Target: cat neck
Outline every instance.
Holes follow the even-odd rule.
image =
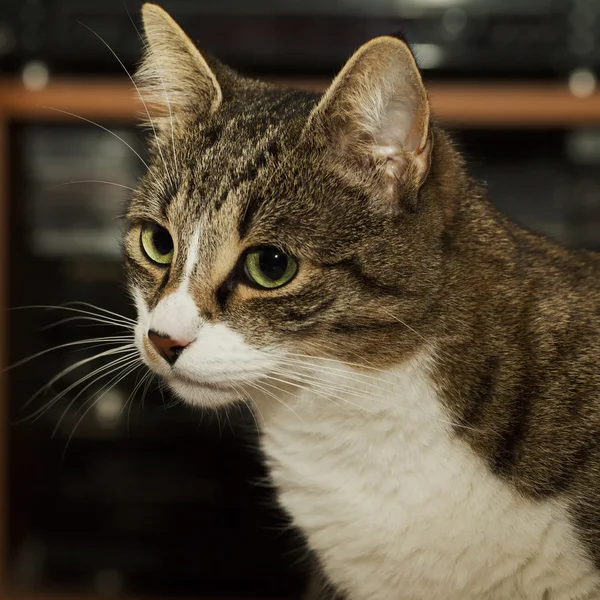
[[[295,377],[264,388],[265,393],[252,392],[256,410],[265,431],[278,430],[285,421],[285,428],[304,430],[310,435],[331,435],[331,423],[337,423],[341,429],[350,423],[384,422],[402,419],[407,428],[419,428],[429,417],[423,405],[432,406],[433,389],[430,376],[435,359],[435,348],[425,347],[396,366],[386,369],[372,367],[360,369],[327,358],[307,360],[305,368],[301,369]],[[407,417],[407,411],[412,415],[412,419]]]

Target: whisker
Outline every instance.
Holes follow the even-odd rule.
[[[66,455],[67,450],[76,430],[87,415],[100,400],[103,397],[121,381],[135,370],[140,365],[135,365],[121,375],[109,382],[109,387],[103,391],[103,393],[93,399],[93,401],[90,405],[84,412],[74,426],[72,431],[67,440],[63,454],[63,460]]]
[[[144,408],[145,406],[145,401],[150,385],[152,381],[152,377],[150,377],[146,382],[144,386],[144,387],[141,400],[141,407]]]
[[[148,379],[152,377],[152,371],[147,371],[144,375],[135,385],[132,391],[128,397],[119,414],[120,418],[125,409],[129,404],[127,411],[127,426],[128,434],[130,431],[130,426],[131,408],[135,399],[135,395],[140,388],[145,382]]]
[[[63,304],[62,307],[68,308],[74,305],[84,306],[95,309],[112,316],[116,317],[121,320],[129,322],[135,325],[136,323],[135,319],[130,318],[96,305],[87,302],[81,301],[72,301]]]
[[[157,383],[157,388],[161,396],[161,398],[163,406],[165,405],[165,398],[163,390],[164,390],[166,384],[161,380],[159,379]]]
[[[91,373],[86,375],[52,398],[50,401],[27,416],[12,423],[17,425],[27,421],[34,422],[49,410],[63,397],[82,383],[90,378],[111,368],[112,368],[128,359],[133,359],[133,354],[130,356],[117,358],[109,363],[98,368]],[[21,409],[22,411],[33,402],[37,396],[38,396],[50,387],[50,384],[46,384],[35,393],[33,397],[29,399]]]
[[[75,348],[70,352],[79,352],[86,351],[105,346],[117,344],[117,343],[121,344],[126,343],[131,341],[131,337],[123,337],[119,339],[110,340],[105,342],[99,342],[86,347]]]
[[[248,409],[254,421],[257,434],[260,436],[262,430],[258,422],[256,415],[254,411],[256,410],[260,417],[261,422],[264,424],[264,418],[258,406],[254,403],[253,403],[251,398],[245,390],[241,387],[233,383],[232,382],[233,387],[240,395],[241,400]],[[242,378],[243,384],[251,385],[247,378]]]
[[[286,392],[273,384],[267,383],[264,379],[259,382],[251,382],[247,380],[244,381],[244,384],[249,386],[257,390],[262,393],[266,394],[274,399],[284,407],[291,412],[300,420],[307,425],[309,424],[291,407],[281,398],[280,398],[275,394],[267,390],[265,390],[263,386],[266,385],[282,393]],[[283,383],[288,383],[269,376],[264,376],[265,379],[280,381]]]
[[[171,138],[173,155],[173,159],[175,163],[176,173],[178,176],[180,175],[174,136],[174,124],[170,100],[168,94],[161,71],[157,67],[154,63],[154,68],[160,79],[165,96],[169,113],[170,124],[171,128]],[[135,23],[126,5],[125,0],[123,0],[126,12],[132,25],[138,36],[145,50],[148,51],[148,45]]]
[[[135,320],[91,304],[84,302],[73,301],[58,305],[41,304],[31,305],[26,305],[7,308],[3,310],[13,312],[11,311],[34,310],[44,310],[49,311],[58,310],[62,310],[85,314],[91,316],[109,318],[111,321],[119,323],[124,322],[130,322],[131,324],[135,324]],[[79,308],[74,308],[73,305],[80,305],[96,309],[108,314],[97,313]]]
[[[105,320],[100,318],[79,315],[76,316],[64,318],[44,326],[39,329],[39,331],[47,331],[64,324],[76,321],[86,321],[90,323],[81,324],[81,326],[96,327],[105,326],[116,327],[120,327],[124,329],[128,329],[132,331],[133,327],[122,324],[119,325],[112,321]]]
[[[47,188],[48,190],[52,190],[57,188],[71,185],[88,183],[91,184],[101,184],[110,185],[128,190],[134,192],[135,192],[135,188],[122,184],[115,182],[100,180],[91,180],[81,180],[65,182],[53,185]]]
[[[134,87],[141,101],[152,128],[156,142],[157,147],[167,174],[174,189],[175,187],[174,182],[169,171],[160,145],[158,139],[158,135],[153,121],[144,98],[139,89],[134,79],[129,72],[129,71],[113,49],[101,36],[90,27],[81,21],[77,21],[99,39],[112,54],[126,73],[130,81]]]
[[[341,381],[336,383],[340,388],[333,387],[331,383],[322,381],[314,375],[279,370],[279,374],[305,383],[316,394],[315,384],[319,384],[321,391],[325,388],[329,396],[350,404],[364,411],[365,407],[360,406],[336,394],[332,394],[328,390],[351,395],[363,399],[368,397],[370,401],[376,402],[385,408],[394,408],[394,404],[374,395],[372,391],[366,390],[362,396],[357,389],[344,386]],[[299,366],[310,369],[317,373],[322,372],[325,376],[338,373],[340,370],[311,363],[305,360],[312,358],[308,355],[304,355],[305,361],[280,360],[280,362],[289,366]],[[388,395],[392,390],[381,385],[377,385],[360,379],[364,378],[373,379],[381,384],[382,382],[376,378],[363,374],[358,379],[343,370],[340,374],[344,379],[368,387]],[[450,412],[454,420],[449,421],[435,417],[436,421],[442,424],[475,432],[482,432],[479,429],[460,423],[460,416],[451,411]],[[338,361],[334,359],[329,359],[344,365],[346,361]],[[322,357],[313,357],[319,361]],[[393,372],[389,373],[393,376]]]
[[[26,408],[38,397],[63,377],[73,371],[88,363],[103,357],[110,356],[117,354],[122,354],[126,352],[130,352],[132,356],[137,353],[132,344],[131,348],[125,347],[118,348],[105,351],[77,362],[64,369],[38,390],[24,404],[21,409],[22,411]]]
[[[18,361],[2,369],[0,372],[7,372],[25,364],[35,359],[54,351],[75,346],[93,343],[103,340],[105,338],[91,338],[93,339],[79,340],[58,345],[48,349],[39,352]],[[134,347],[132,343],[130,347]]]
[[[136,322],[128,318],[119,316],[119,319],[105,314],[101,314],[65,305],[29,305],[27,306],[13,307],[6,310],[10,311],[33,310],[35,309],[51,311],[56,310],[62,310],[90,317],[90,320],[94,320],[100,323],[117,327],[133,330]]]
[[[347,349],[344,350],[357,358],[357,363],[354,364],[363,368],[370,367],[370,370],[377,372],[384,372],[384,370],[380,369],[372,362],[367,359],[358,352]],[[319,344],[305,340],[304,340],[302,344],[317,350],[317,354],[320,350],[319,345],[329,350],[334,355],[339,349],[332,343],[321,340]]]
[[[354,406],[359,409],[365,412],[367,408],[361,407],[353,403],[334,394],[328,394],[316,389],[312,382],[304,382],[306,385],[297,384],[289,380],[284,380],[267,375],[265,377],[293,386],[302,390],[310,390],[310,392],[317,395],[325,400],[330,401],[339,406],[341,405],[334,400],[340,400]],[[285,374],[274,371],[274,373],[285,376]]]
[[[275,373],[283,376],[290,377],[295,380],[307,384],[312,387],[317,384],[323,389],[331,390],[331,391],[350,395],[362,399],[368,396],[372,397],[381,403],[381,399],[373,397],[372,393],[365,390],[363,394],[358,390],[356,388],[343,386],[339,387],[328,382],[323,381],[317,377],[312,375],[294,373],[289,371],[276,370]],[[376,392],[388,392],[391,390],[382,387],[376,388]],[[335,397],[341,399],[336,393]],[[356,383],[362,383],[357,381]]]
[[[64,114],[81,120],[98,127],[113,136],[119,140],[133,152],[139,159],[144,165],[149,170],[149,167],[145,160],[139,154],[131,145],[118,135],[107,128],[91,120],[76,114],[60,109],[52,107],[46,106],[42,106],[43,109],[50,110]]]
[[[52,306],[46,307],[50,310],[61,310],[68,311],[87,316],[100,320],[101,319],[107,324],[113,324],[116,326],[124,327],[130,329],[134,329],[135,322],[131,319],[119,316],[119,318],[113,317],[107,314],[97,313],[79,308],[64,305],[53,307]]]
[[[294,356],[303,357],[306,359],[304,360],[313,358],[317,360],[323,360],[335,362],[345,366],[360,366],[364,368],[364,366],[359,363],[352,363],[332,358],[327,358],[319,356],[315,356],[313,357],[309,355],[293,354],[286,351],[286,356]],[[316,371],[320,371],[326,373],[325,369],[330,370],[333,372],[337,372],[334,369],[328,368],[323,365],[315,365],[311,363],[307,363]],[[359,378],[367,378],[377,382],[381,381],[376,377],[361,373]],[[344,378],[360,382],[363,386],[365,382],[349,377],[349,375],[342,370],[341,374]],[[389,374],[394,376],[393,372],[380,369],[374,369],[384,374]],[[414,332],[419,336],[418,332]],[[281,361],[285,363],[285,360]],[[354,353],[358,356],[360,355]]]
[[[82,378],[65,390],[52,401],[54,405],[58,399],[60,399],[65,396],[70,391],[94,376],[98,375],[84,386],[71,400],[68,404],[66,409],[56,425],[54,429],[53,436],[56,434],[64,417],[75,403],[82,396],[84,392],[104,378],[112,376],[116,372],[121,372],[126,368],[136,363],[140,366],[140,361],[139,357],[133,356],[124,357],[97,369],[93,372]],[[81,406],[74,412],[75,416],[79,413],[82,408]],[[87,399],[83,405],[84,407],[87,402]]]
[[[392,318],[404,326],[418,337],[423,341],[428,344],[431,342],[401,319],[396,316],[392,313],[384,309],[381,309]],[[436,346],[435,352],[444,356],[445,356],[452,361],[464,362],[460,357],[453,356],[444,350]]]
[[[251,402],[246,396],[241,388],[234,384],[232,384],[237,393],[240,394],[240,398],[242,403],[246,406],[253,419],[255,427],[256,433],[260,436],[261,432],[261,428],[259,424],[256,416]],[[260,413],[257,406],[256,410]],[[241,412],[241,406],[240,409]]]
[[[286,357],[284,358],[280,358],[279,361],[284,363],[303,366],[309,368],[318,368],[321,372],[334,374],[338,374],[344,377],[350,376],[348,369],[342,368],[337,368],[326,365],[315,364],[309,361],[317,361],[324,360],[320,357],[313,357],[306,355],[291,354],[286,352]],[[360,373],[358,378],[353,380],[363,382],[363,378],[369,381],[374,381],[381,384],[381,377],[376,376],[363,373]],[[343,367],[352,365],[351,364],[340,361],[335,361]],[[287,358],[288,357],[302,357],[306,360],[294,360],[294,358]],[[382,369],[381,374],[387,374]],[[327,359],[331,361],[335,359]],[[353,373],[357,374],[354,370]]]
[[[451,421],[437,417],[431,417],[438,423],[445,425],[479,433],[484,432],[481,429],[466,425],[456,421]],[[354,395],[363,399],[368,398],[369,401],[375,402],[383,406],[391,409],[398,408],[393,403],[386,401],[380,397],[376,397],[368,393],[362,396],[355,393]],[[367,411],[367,408],[363,406],[357,405],[346,398],[333,394],[333,397],[341,401],[349,404],[362,411]],[[317,379],[313,378],[305,382],[310,386],[310,390],[315,394],[314,384],[317,383],[322,386],[324,385],[331,389],[331,386],[324,384]],[[342,388],[340,391],[345,394],[349,393],[353,390]],[[295,374],[290,374],[283,372],[279,372],[279,374],[295,377]],[[451,413],[451,415],[457,419],[459,419],[458,415]],[[330,399],[330,396],[326,395],[326,398]]]
[[[318,355],[312,355],[293,353],[286,351],[285,354],[290,357],[295,357],[307,359],[316,359],[335,363],[346,366],[357,367],[363,369],[372,370],[380,373],[387,374],[388,372],[386,370],[367,366],[363,364],[345,361],[340,360],[335,358],[325,357]]]
[[[322,386],[326,386],[336,392],[342,392],[362,399],[366,396],[375,394],[388,395],[393,391],[391,388],[392,382],[382,382],[378,385],[368,381],[363,381],[358,378],[345,375],[342,381],[333,381],[321,379],[318,375],[321,374],[327,378],[331,373],[327,371],[322,371],[317,367],[312,368],[313,373],[300,372],[287,370],[286,374],[294,377],[303,379],[306,383],[313,384],[317,383]],[[289,367],[291,363],[285,364],[283,365]],[[290,366],[295,366],[292,362]]]

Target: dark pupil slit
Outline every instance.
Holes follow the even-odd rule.
[[[283,277],[286,271],[288,264],[288,258],[285,254],[275,250],[264,250],[260,252],[259,259],[259,267],[264,275],[273,281],[277,281]]]
[[[156,251],[162,255],[166,255],[170,253],[173,248],[173,245],[171,237],[168,232],[164,229],[160,227],[154,228],[152,240]]]

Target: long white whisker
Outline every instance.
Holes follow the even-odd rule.
[[[381,382],[377,384],[370,381],[364,381],[359,378],[353,377],[349,375],[342,375],[342,380],[333,382],[329,381],[324,381],[317,375],[321,374],[327,377],[331,375],[330,371],[321,370],[316,366],[312,368],[312,373],[293,371],[289,369],[280,371],[290,376],[302,379],[307,383],[318,384],[338,392],[343,392],[354,396],[358,398],[363,398],[367,395],[381,394],[386,395],[391,392],[388,382]],[[285,367],[294,366],[294,363],[283,363]]]
[[[467,429],[474,431],[480,431],[479,429],[464,425],[457,422],[453,422],[439,421],[446,424]],[[424,340],[426,339],[422,336],[412,328],[392,314],[388,312],[388,314],[402,324],[406,326],[409,330],[413,332],[422,339]],[[346,365],[353,366],[355,363],[349,363],[336,359],[330,359],[332,358],[325,359],[321,357],[314,357],[316,358],[320,358],[323,360],[328,360],[332,361],[337,362],[341,365]],[[313,369],[317,372],[321,369],[324,367],[320,364],[318,368],[313,365],[311,365]],[[354,352],[354,353],[360,360],[364,360],[358,353]],[[452,414],[456,419],[460,419],[459,415]],[[354,378],[349,378],[347,374],[343,376],[351,380]],[[380,369],[374,369],[384,373],[386,372]],[[319,350],[319,347],[315,345],[312,346]],[[362,373],[361,377],[366,377],[366,375]],[[443,352],[447,356],[451,356],[447,353]],[[335,351],[334,347],[331,351]]]
[[[103,357],[110,356],[117,354],[122,354],[126,352],[133,354],[137,353],[133,344],[129,346],[125,346],[105,351],[77,362],[64,369],[38,390],[33,395],[23,406],[22,410],[29,406],[36,398],[46,390],[48,389],[63,377],[73,371],[88,363]]]
[[[52,400],[52,405],[65,396],[73,389],[93,377],[95,377],[90,381],[71,399],[61,417],[55,426],[53,433],[53,437],[58,430],[64,418],[70,409],[83,394],[88,389],[104,378],[112,375],[117,371],[119,372],[133,364],[140,363],[139,357],[135,356],[127,356],[100,367],[93,372],[83,377],[63,391]],[[81,410],[81,406],[75,413],[75,416]]]
[[[291,407],[275,394],[267,390],[265,390],[263,386],[267,386],[275,389],[280,392],[286,393],[278,387],[263,380],[266,379],[280,381],[283,383],[288,383],[285,381],[276,379],[269,376],[265,376],[260,382],[252,382],[246,379],[243,383],[276,400],[280,404],[295,415],[299,420],[308,425],[304,419]]]
[[[367,396],[372,397],[372,394],[379,392],[387,393],[391,390],[382,386],[378,387],[368,384],[374,390],[364,390],[362,393],[358,390],[352,387],[341,384],[338,386],[329,382],[324,382],[316,376],[308,374],[301,374],[294,372],[279,369],[272,372],[283,376],[290,377],[295,380],[313,386],[317,383],[323,389],[330,390],[334,392],[347,394],[358,398],[363,399]],[[359,380],[349,380],[352,382],[362,384]],[[374,398],[376,401],[381,402],[380,398]]]
[[[78,352],[91,350],[96,348],[118,344],[121,344],[131,342],[131,336],[121,338],[108,340],[109,341],[95,343],[86,347],[82,347],[76,348],[71,352]]]
[[[338,374],[345,377],[349,376],[348,369],[334,367],[326,365],[315,364],[311,361],[318,361],[322,360],[321,357],[313,357],[304,355],[295,355],[287,353],[285,357],[279,359],[280,362],[288,364],[303,366],[310,369],[313,368],[325,373]],[[356,373],[357,377],[355,380],[358,381],[363,382],[363,380],[373,381],[377,383],[381,383],[381,377],[363,373]],[[287,357],[293,357],[295,356],[303,356],[304,360],[297,360]],[[343,368],[347,364],[336,360]]]
[[[164,388],[166,384],[162,381],[159,378],[157,385],[158,390],[161,396],[161,398],[163,406],[165,405],[165,397],[163,391]]]
[[[72,301],[72,302],[63,303],[62,307],[68,308],[74,305],[83,306],[95,309],[124,321],[127,321],[135,325],[136,323],[135,319],[130,318],[96,305],[87,302],[81,301]]]
[[[64,324],[76,321],[80,322],[82,321],[86,321],[85,326],[90,327],[118,327],[132,331],[133,331],[133,327],[125,324],[116,324],[115,322],[93,317],[84,316],[78,315],[80,316],[69,317],[56,321],[40,328],[40,331],[47,331]],[[83,327],[84,323],[79,325]]]
[[[93,401],[87,409],[83,413],[74,426],[72,431],[68,438],[63,455],[63,457],[65,456],[70,443],[76,430],[87,415],[100,400],[105,395],[121,381],[135,370],[139,365],[136,364],[117,378],[115,378],[109,382],[101,394],[93,399]]]
[[[131,145],[118,135],[107,128],[91,120],[76,114],[60,109],[52,107],[46,106],[41,107],[47,110],[51,110],[57,112],[79,119],[88,123],[96,126],[105,131],[119,140],[133,152],[139,159],[144,165],[148,170],[149,167],[145,160],[139,154]]]
[[[14,363],[4,368],[1,372],[6,372],[14,369],[35,359],[57,350],[87,344],[99,342],[106,338],[90,338],[92,339],[79,340],[58,345],[48,349],[41,351]]]
[[[128,397],[119,414],[120,418],[128,405],[127,414],[127,427],[128,433],[130,430],[130,426],[131,408],[135,399],[135,395],[139,389],[147,380],[152,378],[152,371],[147,371],[141,379],[135,385],[132,391]]]
[[[152,377],[148,378],[144,386],[144,388],[142,393],[141,404],[142,410],[145,406],[145,400],[150,386],[152,381]]]
[[[57,188],[71,185],[88,183],[89,184],[102,184],[109,185],[125,189],[134,192],[135,188],[122,184],[115,182],[108,181],[102,180],[89,180],[81,180],[65,182],[53,185],[48,188],[48,190],[52,190]]]
[[[101,322],[129,329],[133,329],[135,322],[134,320],[118,315],[118,319],[105,314],[101,314],[65,305],[27,305],[29,306],[14,307],[8,310],[15,311],[38,309],[53,310],[60,310],[69,311],[78,314],[86,315],[94,318]]]
[[[158,140],[158,135],[146,103],[135,81],[122,61],[108,43],[97,33],[87,25],[80,21],[78,22],[82,25],[98,38],[112,54],[122,67],[135,89],[141,101],[152,128],[156,142],[157,147],[167,174],[174,188],[174,182],[168,169],[167,164]]]
[[[312,392],[328,400],[336,399],[352,406],[363,412],[367,411],[366,406],[361,406],[352,402],[343,396],[328,391],[334,389],[330,384],[322,382],[316,378],[311,376],[310,379],[305,379],[304,381]],[[362,395],[351,388],[343,388],[335,390],[345,394],[355,396],[361,399],[367,398],[372,402],[379,404],[385,408],[394,408],[393,404],[379,397],[375,397],[372,393],[366,393]],[[449,421],[435,416],[434,420],[442,424],[460,428],[476,432],[481,432],[481,430],[476,428],[453,421]],[[291,373],[283,371],[274,371],[274,373],[287,377],[291,377],[301,381],[301,377],[295,373]],[[318,384],[321,390],[325,390],[323,394],[315,389],[315,384]],[[381,391],[390,392],[383,388]]]
[[[404,321],[396,316],[388,310],[382,309],[383,311],[396,321],[404,326],[415,335],[420,339],[426,343],[430,342],[421,334],[409,325]],[[462,358],[453,356],[447,352],[440,348],[436,348],[437,353],[445,356],[451,360],[456,361],[462,362]]]
[[[165,94],[169,114],[171,130],[171,136],[173,155],[177,175],[179,176],[179,168],[174,137],[174,127],[173,118],[170,100],[168,94],[161,71],[157,68],[155,64],[153,63],[156,72],[160,78],[162,87]],[[126,5],[125,7],[126,11],[132,25],[143,45],[146,50],[148,50],[146,41],[139,31]]]
[[[110,316],[111,315],[100,313],[95,313],[91,311],[73,307],[72,306],[62,305],[64,306],[51,307],[53,306],[46,307],[49,309],[69,311],[75,313],[93,317],[97,319],[104,319],[106,323],[112,323],[118,326],[125,326],[127,323],[130,330],[135,324],[134,320],[120,316],[118,318]]]
[[[260,427],[252,406],[251,400],[246,397],[247,393],[239,386],[233,383],[231,384],[233,387],[240,396],[241,400],[247,408],[251,414],[255,424],[256,432],[260,435],[261,431]],[[256,408],[260,415],[260,410],[256,407]],[[262,421],[262,414],[261,419]],[[241,406],[240,409],[241,412]]]
[[[355,367],[372,371],[383,373],[388,373],[383,369],[371,367],[364,364],[344,361],[334,358],[313,355],[294,353],[286,351],[285,354],[290,357],[296,357],[306,359],[315,359],[329,362],[333,362],[341,365]]]
[[[109,369],[113,368],[127,359],[133,359],[133,352],[132,355],[124,357],[120,357],[98,368],[91,373],[81,378],[64,390],[55,396],[47,403],[43,406],[39,408],[29,415],[14,423],[17,424],[26,421],[34,422],[49,410],[63,397],[73,389],[91,377]],[[22,409],[26,408],[36,397],[49,387],[48,383],[35,393],[33,397],[28,400]]]
[[[330,393],[325,393],[319,390],[315,389],[314,384],[310,382],[304,382],[305,385],[298,384],[288,379],[281,379],[274,377],[271,375],[264,375],[267,379],[281,382],[303,390],[305,390],[309,387],[311,392],[328,401],[330,401],[339,406],[339,404],[334,400],[342,400],[365,412],[366,409],[349,401],[339,397],[337,395]],[[274,373],[279,374],[276,370]]]
[[[355,351],[346,348],[345,351],[353,355],[358,359],[356,363],[351,363],[346,366],[359,366],[363,369],[366,368],[372,371],[381,373],[386,371],[379,368],[359,353]],[[304,339],[303,344],[316,350],[316,355],[318,355],[322,348],[328,349],[334,356],[339,349],[332,343],[321,340],[318,346],[316,343],[305,340]],[[336,360],[339,362],[344,363],[345,361]]]

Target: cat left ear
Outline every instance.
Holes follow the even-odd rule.
[[[222,93],[220,85],[215,74],[194,44],[168,13],[155,4],[145,3],[142,10],[146,47],[144,59],[136,75],[138,86],[154,117],[160,123],[161,118],[168,117],[172,114],[209,114],[217,110],[222,101]]]
[[[349,158],[363,166],[378,165],[382,169],[384,184],[384,193],[395,197],[398,182],[409,182],[419,185],[423,182],[429,169],[432,142],[429,130],[430,109],[428,99],[415,59],[407,45],[401,40],[387,36],[374,39],[361,47],[347,63],[331,85],[309,118],[307,129],[326,133],[328,146],[332,144],[341,157]]]

